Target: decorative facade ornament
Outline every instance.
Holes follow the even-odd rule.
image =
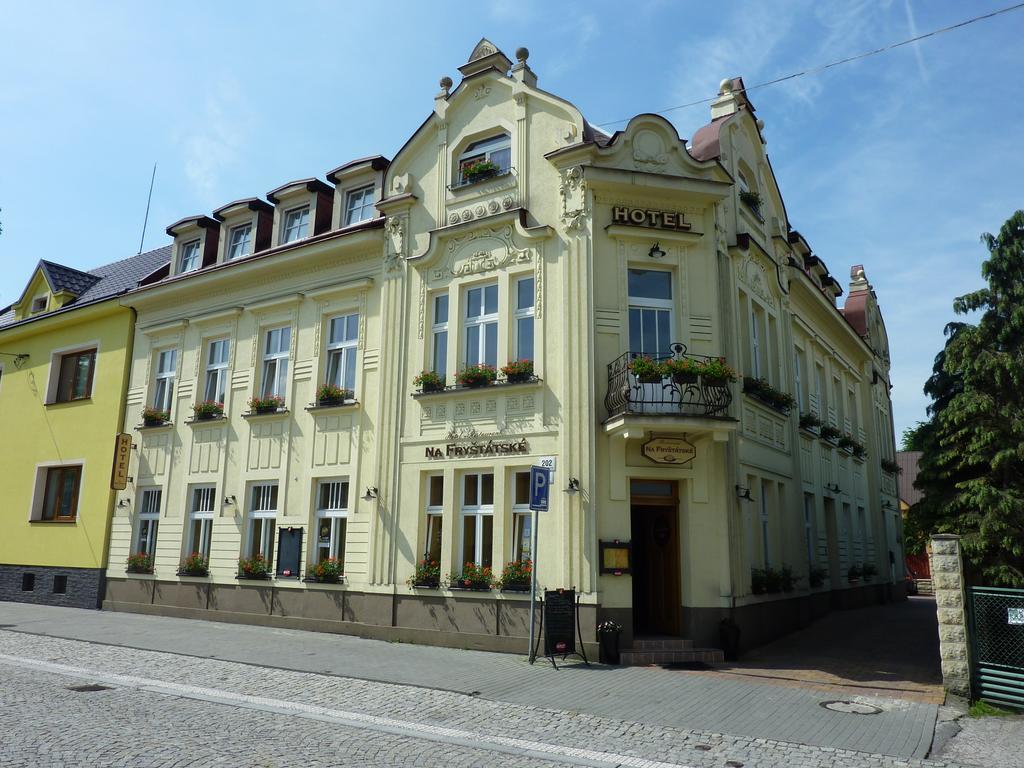
[[[742,262],[737,276],[740,282],[748,288],[753,293],[762,299],[765,303],[774,308],[776,306],[775,299],[770,290],[766,268],[755,255],[750,254]]]
[[[576,166],[561,172],[560,189],[562,201],[561,219],[565,228],[570,231],[580,231],[584,227],[587,216],[586,185],[581,167]]]
[[[632,141],[634,166],[639,169],[648,169],[661,170],[668,162],[668,156],[660,136],[652,131],[642,130],[637,133]]]
[[[488,86],[480,85],[473,93],[474,99],[479,100],[487,96],[491,93],[492,88]]]
[[[513,230],[511,224],[494,229],[487,229],[471,232],[450,241],[447,248],[447,264],[439,267],[432,272],[432,280],[436,281],[449,278],[481,273],[514,265],[530,263],[533,257],[529,250],[516,247],[513,238]],[[460,255],[471,248],[473,249],[468,258],[462,259]]]
[[[385,270],[390,273],[400,268],[400,263],[405,254],[405,227],[402,219],[398,217],[388,217],[385,227],[388,237],[388,245],[385,260]]]
[[[497,200],[491,200],[488,204],[488,211],[492,214],[499,212],[501,207]]]
[[[457,224],[461,218],[457,212],[451,212],[448,216],[448,223],[451,225]]]
[[[505,210],[510,210],[513,206],[515,201],[513,197],[507,194],[502,200],[502,208]]]

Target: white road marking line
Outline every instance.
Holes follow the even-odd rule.
[[[280,714],[336,723],[359,729],[373,730],[409,737],[485,750],[601,768],[693,768],[684,765],[523,739],[478,733],[471,731],[328,708],[309,704],[134,676],[111,673],[24,657],[0,654],[0,662],[17,667],[28,667],[54,674],[85,679],[95,682],[183,698],[187,698]]]

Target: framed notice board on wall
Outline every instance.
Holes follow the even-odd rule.
[[[279,529],[279,540],[275,574],[280,577],[301,577],[301,556],[303,533],[303,528],[288,527]]]

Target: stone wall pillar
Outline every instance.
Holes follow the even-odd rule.
[[[959,536],[951,534],[936,534],[931,537],[931,571],[937,610],[941,665],[943,685],[948,693],[965,698],[970,698],[970,685],[971,679],[967,630],[967,610]]]

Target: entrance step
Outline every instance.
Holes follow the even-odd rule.
[[[933,595],[934,591],[932,579],[915,579],[918,589],[918,594],[925,595]]]
[[[646,652],[650,651],[673,650],[687,650],[692,649],[693,643],[691,639],[671,636],[664,637],[636,637],[633,642],[632,650]]]
[[[635,649],[623,650],[620,655],[621,664],[625,666],[642,666],[660,664],[698,662],[711,664],[724,662],[724,654],[720,649],[698,648],[667,650],[639,650]]]

